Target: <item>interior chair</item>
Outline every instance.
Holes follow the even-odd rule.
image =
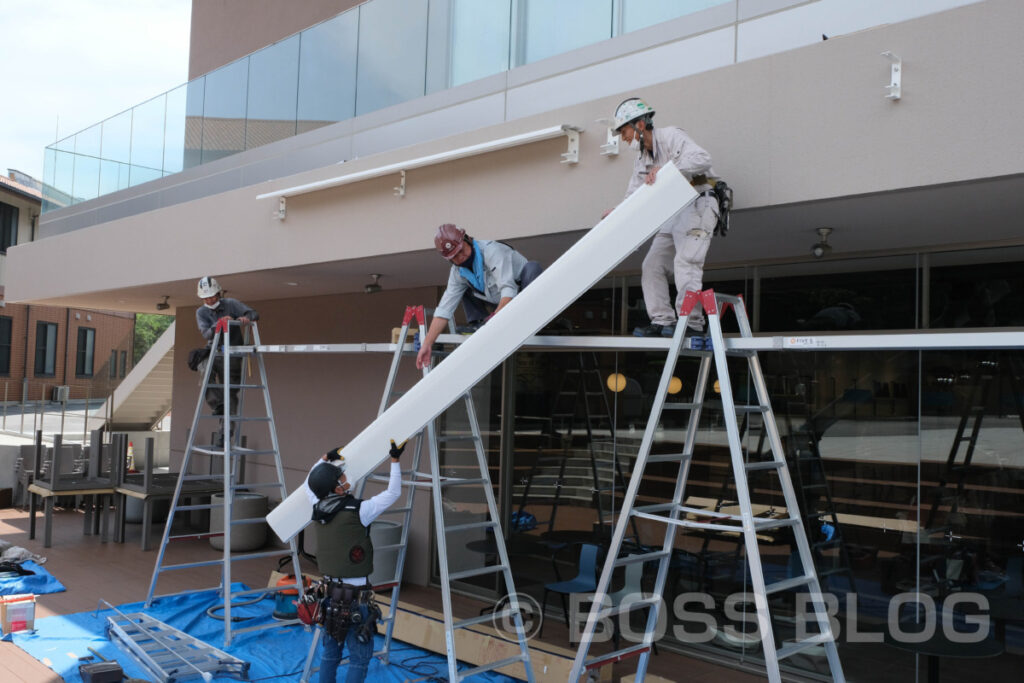
[[[574,593],[587,593],[596,590],[598,546],[593,544],[581,544],[578,564],[579,570],[575,578],[568,580],[545,584],[541,614],[545,613],[548,596],[550,592],[558,593],[561,599],[567,625],[569,625],[570,615],[568,605],[567,596]],[[543,619],[538,636],[543,634]]]
[[[643,591],[642,582],[643,571],[646,563],[642,562],[633,562],[625,566],[624,581],[622,588],[609,594],[610,605],[613,609],[620,606],[623,601],[631,596],[638,596],[642,599],[650,596]],[[621,633],[620,619],[629,618],[631,613],[616,614],[613,623],[613,640],[615,649],[618,651]],[[652,643],[654,653],[657,654],[657,648],[656,643]],[[628,558],[633,558],[638,555],[629,555]]]

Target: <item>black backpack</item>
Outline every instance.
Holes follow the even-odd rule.
[[[718,221],[714,229],[713,234],[725,237],[729,229],[729,217],[733,201],[733,191],[724,180],[717,180],[713,188],[720,210]]]

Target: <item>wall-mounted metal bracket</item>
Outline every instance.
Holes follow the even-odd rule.
[[[286,197],[281,196],[283,197],[279,197],[278,208],[276,212],[272,212],[272,216],[281,221],[285,220],[286,216],[287,208],[287,204]]]
[[[606,142],[600,146],[600,154],[603,156],[617,156],[620,151],[620,143],[621,137],[614,131],[614,119],[606,118],[596,119],[598,124],[606,127]]]
[[[576,164],[579,160],[579,135],[582,130],[582,128],[566,124],[561,126],[567,137],[568,141],[568,147],[567,151],[561,155],[562,159],[561,164]]]
[[[901,58],[889,51],[885,51],[880,54],[891,61],[891,81],[890,85],[886,86],[887,94],[885,98],[898,101],[901,97],[901,84],[902,62]]]
[[[395,196],[404,197],[406,194],[406,171],[401,169],[400,174],[400,184],[393,188]]]

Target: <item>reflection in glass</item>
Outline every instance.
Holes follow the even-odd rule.
[[[511,12],[511,0],[454,0],[452,6],[450,88],[455,86],[508,70]]]
[[[129,164],[103,159],[100,163],[100,195],[111,193],[128,187],[130,179],[130,168]]]
[[[166,120],[163,141],[164,146],[162,171],[166,174],[180,172],[184,167],[185,132],[186,128],[186,107],[187,85],[183,85],[168,92],[166,96]]]
[[[130,159],[132,120],[132,111],[128,110],[106,120],[102,124],[102,141],[100,157],[107,160],[129,163]]]
[[[520,11],[516,66],[533,62],[609,38],[612,34],[612,0],[563,0],[553,3],[542,0],[521,0]]]
[[[356,114],[360,115],[416,98],[424,95],[426,68],[427,0],[376,0],[360,6],[360,30],[358,60]]]
[[[205,99],[203,113],[202,152],[202,164],[245,150],[246,105],[249,57],[220,68],[206,75]]]
[[[301,34],[298,82],[298,111],[297,132],[300,133],[352,117],[355,111],[356,52],[358,37],[359,9],[353,9],[307,30]]]
[[[289,38],[264,48],[250,55],[246,132],[246,150],[295,135],[296,104],[300,35],[294,35]]]
[[[131,167],[129,183],[133,186],[162,176],[163,156],[164,151],[163,146],[165,130],[166,96],[161,95],[135,107],[132,116],[131,151]]]
[[[202,164],[202,150],[204,123],[203,118],[205,99],[206,77],[205,76],[187,83],[186,90],[185,130],[183,168],[190,168]]]
[[[628,32],[670,20],[687,14],[691,14],[714,6],[723,4],[728,0],[689,0],[684,3],[677,0],[622,0],[623,5],[622,14],[622,32]]]
[[[1024,258],[1024,248],[1004,247],[993,250],[977,250],[947,254],[931,254],[929,311],[928,318],[930,328],[997,327],[1005,326],[1016,327],[1024,326],[1024,270],[1020,267]]]

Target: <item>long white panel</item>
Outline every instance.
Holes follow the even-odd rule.
[[[624,201],[606,218],[589,231],[487,324],[474,334],[343,448],[349,479],[354,482],[371,472],[386,458],[390,438],[400,442],[415,434],[477,383],[539,330],[651,237],[666,220],[698,196],[671,163],[659,170],[655,184],[643,186]],[[309,522],[312,510],[304,484],[268,515],[268,523],[282,540],[290,540]]]

